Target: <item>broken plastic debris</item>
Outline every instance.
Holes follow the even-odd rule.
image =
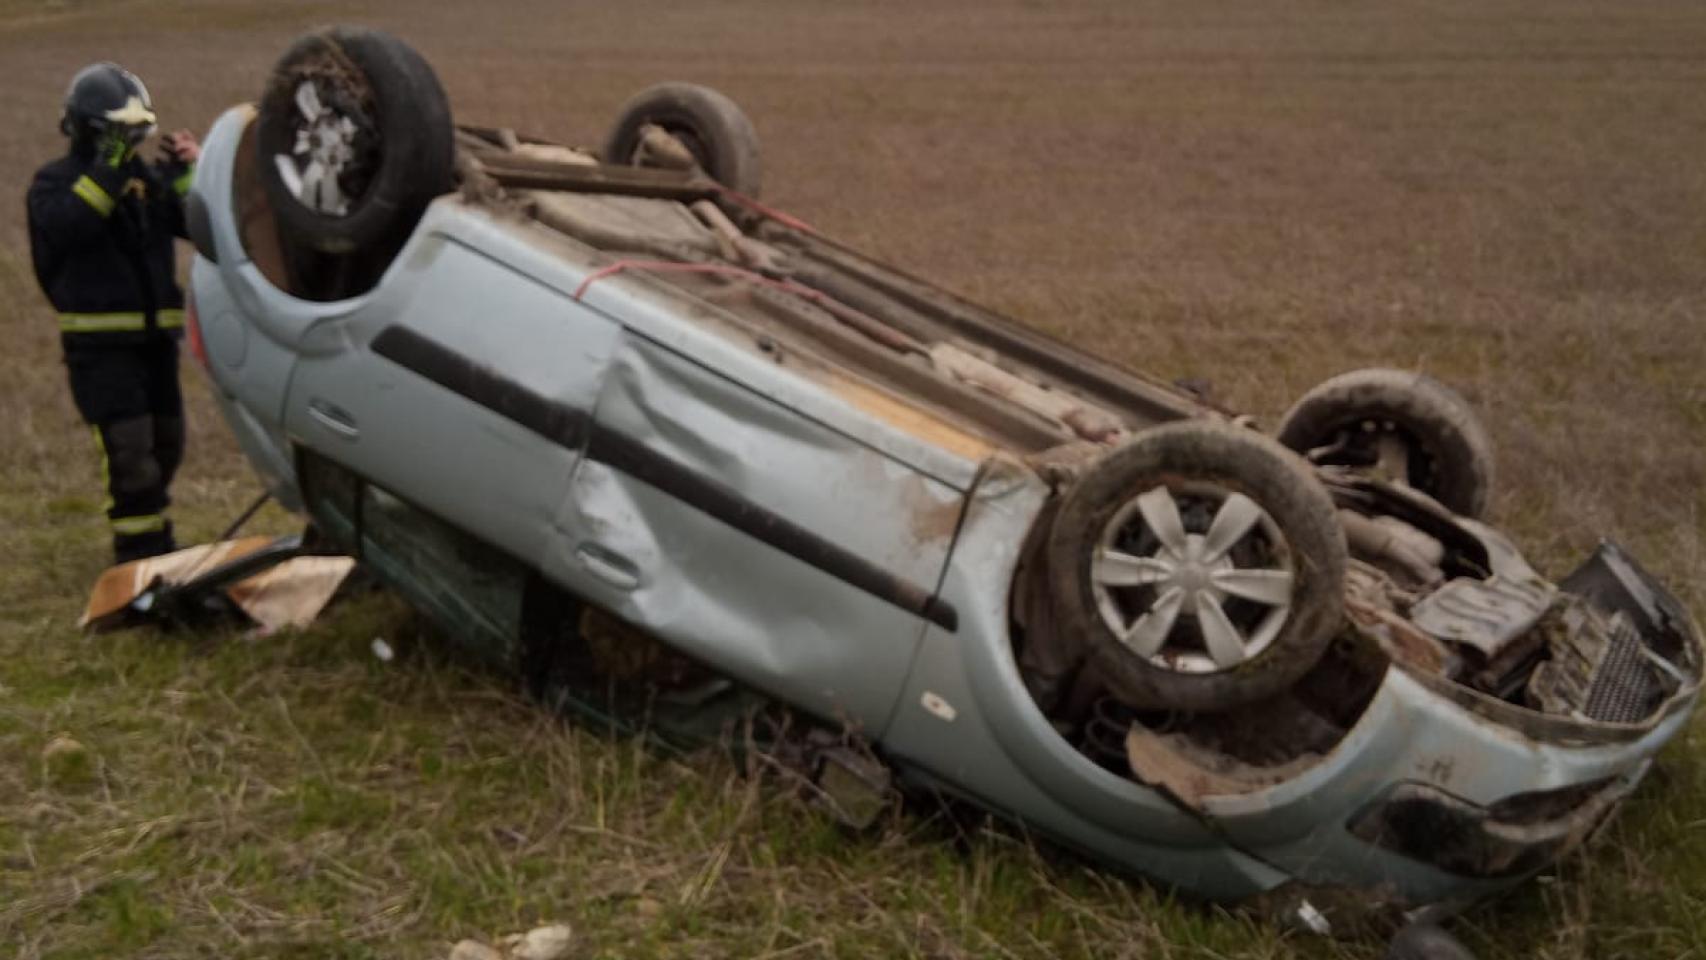
[[[107,568],[97,580],[78,626],[101,629],[124,624],[128,615],[151,612],[165,593],[199,597],[196,580],[214,578],[223,566],[264,550],[284,549],[275,561],[240,579],[208,584],[207,597],[222,595],[268,633],[286,627],[305,627],[316,618],[356,563],[347,556],[296,556],[288,538],[251,537],[196,546]]]
[[[1327,918],[1308,900],[1304,900],[1299,903],[1296,913],[1297,919],[1310,931],[1321,936],[1331,936],[1331,925]]]

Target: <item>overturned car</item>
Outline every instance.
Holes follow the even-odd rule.
[[[970,799],[1090,856],[1214,899],[1281,898],[1346,887],[1403,907],[1466,902],[1532,874],[1585,836],[1639,780],[1698,699],[1702,650],[1692,617],[1628,555],[1609,543],[1557,585],[1537,575],[1507,538],[1481,521],[1493,479],[1488,439],[1460,396],[1425,376],[1382,370],[1346,373],[1303,396],[1271,438],[1200,396],[1075,350],[869,258],[760,203],[757,140],[741,111],[712,90],[670,83],[637,96],[598,153],[452,124],[442,89],[417,54],[383,33],[334,28],[302,38],[280,61],[259,104],[231,108],[209,134],[188,207],[195,247],[191,335],[228,421],[268,486],[332,542],[487,656],[533,675],[595,670],[623,653],[576,630],[581,607],[597,608],[657,638],[684,661],[678,701],[701,707],[732,689],[752,690],[863,740],[902,784]]]

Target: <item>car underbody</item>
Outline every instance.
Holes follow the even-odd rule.
[[[1610,545],[1559,587],[1541,578],[1501,534],[1396,485],[1328,469],[1323,475],[1338,507],[1354,559],[1346,581],[1347,630],[1366,643],[1344,642],[1297,690],[1233,713],[1143,715],[1127,709],[1080,675],[1085,658],[1081,637],[1052,629],[1040,549],[1030,549],[1013,587],[1015,636],[1026,684],[1051,717],[1080,731],[1082,750],[1188,804],[1285,780],[1329,752],[1353,726],[1391,663],[1468,709],[1541,740],[1628,739],[1662,716],[1697,682],[1700,668],[1685,610],[1642,589],[1647,578],[1627,555]],[[633,185],[631,195],[604,193],[611,181],[581,180],[582,171],[611,178],[586,155],[544,144],[503,149],[505,134],[465,132],[464,174],[469,191],[578,240],[622,255],[607,271],[639,270],[722,309],[719,314],[750,325],[736,333],[776,359],[819,370],[852,401],[897,392],[935,416],[927,435],[1013,457],[1055,488],[1067,485],[1098,450],[1148,426],[1188,416],[1232,416],[1209,400],[1066,348],[819,237],[809,227],[759,207],[742,230],[705,194]],[[533,185],[505,192],[501,183]]]

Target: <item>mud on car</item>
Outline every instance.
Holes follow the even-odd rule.
[[[970,800],[1100,861],[1212,899],[1327,904],[1337,889],[1401,908],[1464,903],[1535,873],[1599,824],[1684,723],[1698,696],[1702,650],[1692,617],[1626,553],[1609,542],[1557,584],[1536,574],[1509,539],[1483,521],[1495,477],[1488,436],[1460,395],[1429,377],[1387,369],[1345,373],[1302,396],[1270,436],[1197,394],[1082,352],[866,256],[763,204],[758,138],[738,106],[705,87],[665,83],[630,100],[600,150],[575,149],[496,129],[453,125],[444,93],[423,59],[389,35],[339,27],[304,36],[280,59],[259,102],[229,109],[210,132],[189,203],[194,242],[192,339],[231,427],[270,488],[336,545],[488,658],[568,688],[641,655],[639,634],[581,630],[587,608],[657,638],[673,666],[646,676],[683,715],[756,693],[869,745],[857,774]]]

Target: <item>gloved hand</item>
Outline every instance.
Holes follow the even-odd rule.
[[[199,160],[200,146],[195,137],[188,129],[178,129],[162,137],[162,147],[166,154],[186,165],[193,165]]]
[[[95,156],[98,163],[110,169],[118,169],[134,157],[136,151],[125,128],[115,126],[102,134],[96,142]]]

